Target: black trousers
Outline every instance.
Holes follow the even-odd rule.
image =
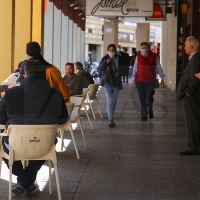
[[[200,108],[200,104],[196,103],[195,98],[196,97],[184,95],[186,96],[184,97],[183,101],[184,107],[185,121],[186,127],[186,131],[188,142],[188,146],[187,150],[193,152],[198,153],[198,148],[200,144]]]
[[[128,82],[129,74],[128,73],[122,76],[123,77],[123,81],[124,83],[126,78],[126,82]]]
[[[29,160],[29,162],[28,166],[24,169],[21,161],[17,161],[13,162],[12,169],[12,174],[17,176],[17,180],[20,185],[21,185],[26,189],[28,189],[29,186],[33,184],[36,179],[37,173],[42,166],[45,162],[45,160]],[[9,169],[9,160],[8,160],[4,158],[3,159]],[[6,151],[4,150],[7,153],[9,153],[8,149],[5,146],[4,142],[3,141],[3,147],[7,149]]]

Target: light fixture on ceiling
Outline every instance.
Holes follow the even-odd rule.
[[[83,13],[79,13],[78,16],[81,16],[82,14]]]
[[[70,3],[70,7],[74,6],[73,2],[71,5]]]
[[[78,8],[78,6],[74,7],[74,10],[77,10]]]
[[[85,20],[85,17],[83,17],[82,20]]]

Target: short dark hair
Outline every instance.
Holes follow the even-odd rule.
[[[76,62],[75,64],[77,69],[79,70],[83,70],[83,66],[81,62]]]
[[[116,52],[116,48],[115,44],[109,44],[107,48],[108,51],[110,47],[113,47],[115,50]]]
[[[24,64],[24,68],[26,76],[35,76],[45,74],[45,70],[46,72],[44,65],[38,60],[26,60]]]
[[[68,61],[65,65],[65,68],[68,64],[69,65],[74,68],[74,64],[69,62]]]
[[[141,46],[145,46],[150,49],[150,44],[147,42],[143,42],[139,45]]]
[[[30,56],[34,56],[33,57],[39,54],[40,54],[41,50],[41,48],[39,44],[40,43],[34,42],[30,42],[26,44],[26,54]]]

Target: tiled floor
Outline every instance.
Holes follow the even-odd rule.
[[[132,88],[130,83],[124,85],[124,89],[120,91],[115,114],[115,122],[118,126],[112,129],[107,126],[106,111],[106,103],[105,94],[103,88],[99,91],[98,98],[104,118],[101,119],[96,108],[95,111],[97,119],[91,121],[95,129],[91,130],[83,110],[82,116],[83,126],[89,150],[86,150],[79,129],[75,129],[75,135],[81,159],[77,160],[73,145],[69,133],[65,134],[67,148],[62,152],[58,152],[58,165],[62,196],[63,200],[75,199],[80,200],[164,200],[174,199],[179,200],[185,199],[192,200],[200,199],[200,156],[180,157],[178,152],[186,149],[186,141],[183,112],[182,109],[182,102],[176,101],[175,94],[167,89],[156,89],[154,108],[154,112],[155,118],[146,122],[140,122],[140,113],[137,90]],[[31,196],[24,195],[17,197],[13,195],[13,199],[37,199],[42,200],[53,199],[57,199],[57,192],[54,177],[53,188],[53,195],[48,195],[48,173],[47,166],[44,165],[38,174],[38,183],[40,191]],[[4,165],[2,174],[4,178],[0,180],[0,200],[8,199],[8,170]]]

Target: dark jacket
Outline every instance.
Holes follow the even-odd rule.
[[[93,78],[90,74],[90,73],[84,70],[80,70],[77,74],[79,76],[83,79],[83,88],[89,88],[87,87],[91,84],[94,84],[94,82]]]
[[[44,75],[42,76],[32,76],[25,78],[21,85],[11,88],[5,92],[5,94],[0,102],[0,124],[6,124],[6,128],[11,124],[64,124],[68,118],[68,114],[64,100],[61,93],[57,90],[49,86],[49,84]],[[44,108],[46,104],[46,108],[41,112],[42,108]]]
[[[200,72],[200,53],[198,50],[193,56],[186,67],[180,79],[177,89],[177,97],[179,100],[183,99],[186,94],[186,93],[190,96],[194,96],[196,100],[197,103],[200,103],[200,79],[196,78],[195,75],[196,74]]]
[[[104,79],[107,72],[107,68],[109,68],[110,67],[111,69],[112,63],[113,62],[109,63],[105,62],[108,60],[106,59],[110,59],[109,55],[107,53],[101,60],[97,69],[98,70],[101,72],[102,79],[103,77]],[[118,71],[117,71],[119,74],[119,78],[121,82],[121,76],[125,75],[126,73],[126,71],[124,67],[125,65],[124,66],[125,61],[123,56],[121,56],[117,55],[119,56],[118,65]],[[121,87],[120,89],[122,89]],[[121,84],[122,86],[122,83]]]

